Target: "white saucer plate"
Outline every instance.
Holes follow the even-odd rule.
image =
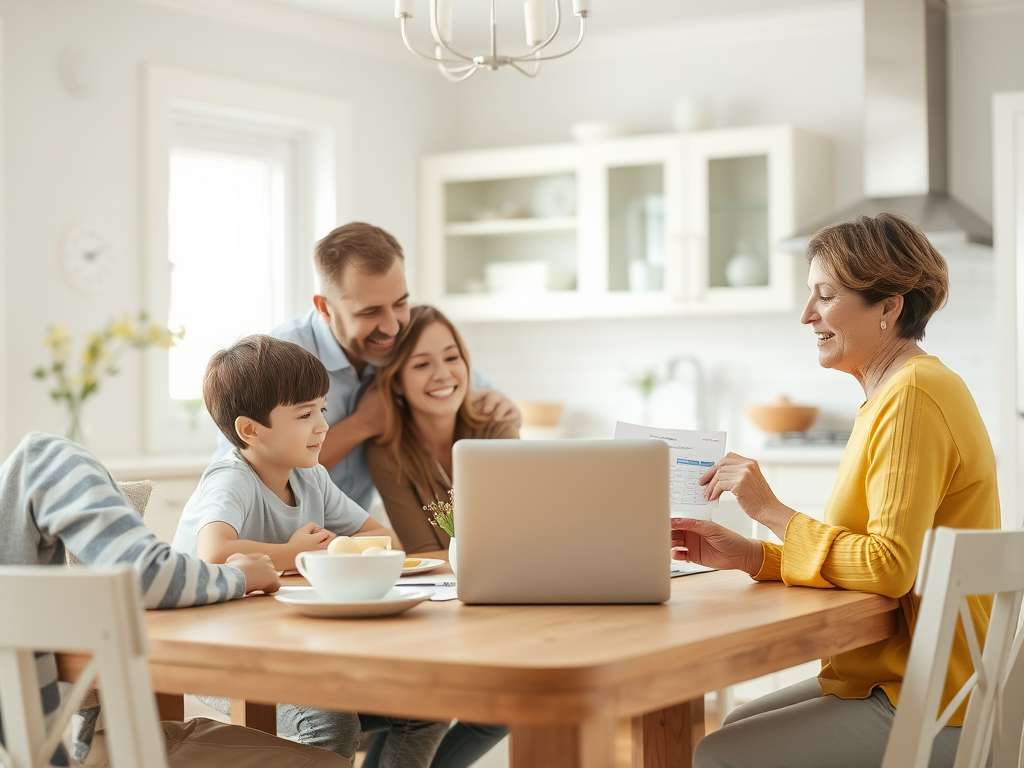
[[[382,598],[375,600],[340,602],[327,601],[321,597],[310,587],[283,590],[275,595],[277,600],[306,616],[330,618],[352,618],[373,617],[394,615],[405,611],[424,601],[429,600],[434,593],[429,590],[398,587],[393,588]]]
[[[403,567],[402,571],[402,575],[415,574],[432,570],[445,564],[446,560],[427,558],[411,558],[414,559],[419,559],[420,563],[414,566]]]

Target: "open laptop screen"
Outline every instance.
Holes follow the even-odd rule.
[[[458,597],[465,603],[658,603],[669,599],[669,478],[668,445],[658,440],[461,440],[453,448],[455,521],[458,546]]]

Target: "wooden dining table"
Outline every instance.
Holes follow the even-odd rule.
[[[798,664],[882,640],[896,633],[896,599],[839,589],[821,590],[757,582],[740,572],[708,572],[673,579],[671,600],[661,605],[544,605],[468,606],[457,601],[425,602],[400,615],[369,619],[307,618],[270,596],[255,596],[212,606],[146,612],[151,678],[167,715],[180,714],[181,693],[210,694],[232,698],[232,720],[272,731],[274,702],[422,719],[509,724],[512,767],[613,768],[616,722],[631,718],[633,766],[690,766],[693,746],[704,734],[703,693]],[[73,679],[82,660],[66,655],[59,660],[63,677]]]

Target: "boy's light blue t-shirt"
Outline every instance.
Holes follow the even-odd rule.
[[[211,522],[223,522],[235,529],[241,539],[277,544],[285,544],[298,528],[312,521],[338,535],[351,535],[360,529],[369,517],[368,513],[339,490],[323,466],[291,469],[290,483],[296,502],[296,506],[289,506],[264,484],[253,469],[235,448],[223,459],[212,464],[205,470],[195,491],[185,506],[177,527],[172,546],[180,551],[196,554],[199,531]]]

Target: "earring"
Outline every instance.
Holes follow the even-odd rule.
[[[886,330],[887,326],[886,322],[883,319],[880,324],[881,330]]]

